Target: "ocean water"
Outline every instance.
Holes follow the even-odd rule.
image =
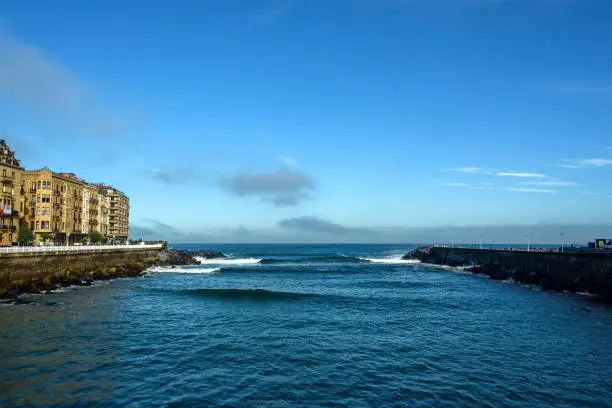
[[[536,289],[492,280],[451,269],[399,260],[412,246],[388,245],[207,245],[200,248],[220,249],[232,257],[222,262],[207,260],[204,265],[172,268],[154,268],[146,278],[119,280],[32,297],[36,304],[0,306],[0,406],[111,406],[154,407],[158,406],[297,407],[325,406],[334,407],[440,406],[459,407],[612,407],[612,308],[577,295],[540,291]]]

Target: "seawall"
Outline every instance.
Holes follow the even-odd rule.
[[[612,253],[598,252],[589,253],[575,252],[555,252],[523,251],[488,249],[427,246],[418,248],[406,256],[427,263],[452,266],[467,266],[469,271],[486,274],[494,279],[507,279],[511,278],[518,282],[539,285],[544,289],[549,290],[580,292],[588,292],[599,296],[603,301],[612,302]]]
[[[72,251],[60,250],[47,250],[43,252],[0,252],[0,297],[15,297],[25,292],[42,292],[64,286],[75,284],[88,284],[95,279],[108,279],[139,276],[148,266],[164,262],[162,255],[163,250],[161,246],[149,248],[121,248],[109,246],[105,248],[89,250]]]

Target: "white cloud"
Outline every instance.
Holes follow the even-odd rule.
[[[484,168],[476,167],[459,167],[457,168],[445,169],[446,171],[450,171],[462,173],[478,174],[482,173],[486,171]]]
[[[443,186],[450,187],[470,187],[470,184],[466,183],[458,182],[447,182],[449,183],[444,183]]]
[[[494,183],[484,182],[486,183],[481,183],[478,185],[474,186],[475,189],[484,190],[490,190],[495,188],[495,184]]]
[[[296,160],[289,156],[284,155],[280,157],[280,161],[286,166],[290,167],[294,167],[298,164]]]
[[[575,186],[579,184],[577,182],[565,181],[535,181],[533,182],[527,182],[523,184],[527,184],[530,185],[547,186]]]
[[[584,159],[577,159],[573,160],[567,159],[556,165],[557,167],[568,168],[580,168],[599,167],[597,168],[608,166],[612,166],[612,159],[602,158],[588,158]]]
[[[584,159],[580,161],[580,164],[582,164],[586,166],[598,167],[602,167],[612,165],[612,159],[594,158],[592,159]]]
[[[95,104],[93,88],[81,80],[75,72],[60,63],[53,60],[37,47],[19,42],[11,37],[0,26],[0,99],[24,110],[33,120],[41,121],[52,126],[59,126],[63,130],[90,133],[107,136],[117,133],[120,127],[118,120]]]
[[[524,188],[508,187],[502,187],[501,190],[516,192],[533,193],[542,193],[546,194],[555,193],[557,192],[555,190],[543,189]]]
[[[506,177],[529,178],[545,178],[546,176],[542,174],[538,173],[528,173],[515,171],[512,171],[508,172],[497,172],[493,175],[497,176]]]

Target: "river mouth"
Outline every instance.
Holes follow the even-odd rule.
[[[389,259],[409,251],[410,247],[341,245],[296,247],[267,245],[214,247],[239,259],[279,259],[266,264],[199,265],[149,272],[146,278],[120,279],[33,296],[35,303],[0,306],[0,406],[36,405],[139,406],[278,406],[279,401],[289,406],[432,405],[457,406],[604,406],[609,403],[612,353],[607,346],[612,325],[612,310],[607,306],[589,301],[587,297],[543,291],[424,264],[356,262],[356,258]],[[344,264],[336,258],[337,252],[349,257]]]

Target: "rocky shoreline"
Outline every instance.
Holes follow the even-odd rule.
[[[23,294],[34,294],[49,293],[54,290],[70,286],[90,286],[94,281],[111,279],[140,277],[145,274],[148,268],[155,266],[171,266],[194,265],[201,264],[195,257],[200,257],[208,259],[215,258],[226,258],[222,252],[208,250],[180,250],[169,248],[161,250],[156,256],[133,262],[122,262],[112,263],[106,266],[99,266],[77,270],[55,271],[41,274],[35,277],[16,279],[4,276],[0,280],[0,298],[9,303],[29,303],[20,299]]]
[[[428,246],[422,246],[405,255],[403,259],[415,259],[424,263],[454,267],[463,267],[465,271],[485,275],[494,280],[506,280],[510,279],[518,283],[538,286],[544,290],[559,291],[566,291],[576,293],[588,293],[594,295],[598,300],[608,303],[612,303],[612,282],[607,278],[611,273],[605,259],[582,259],[563,254],[538,254],[537,252],[505,253],[503,251],[441,248]]]

